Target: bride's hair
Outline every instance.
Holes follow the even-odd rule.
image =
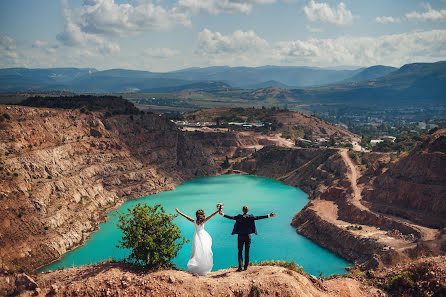
[[[200,209],[196,211],[196,223],[199,225],[203,224],[206,218],[205,216],[205,212],[201,209]]]

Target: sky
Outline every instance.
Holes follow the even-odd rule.
[[[429,1],[403,0],[208,0],[0,0],[0,68],[20,67],[37,68],[70,67],[105,69],[120,68],[162,72],[194,67],[223,66],[258,66],[269,65],[292,66],[337,67],[384,65],[399,67],[407,63],[422,62],[433,62],[446,60],[446,0]]]

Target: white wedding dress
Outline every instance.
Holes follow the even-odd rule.
[[[212,240],[211,236],[204,229],[204,224],[198,225],[194,220],[195,232],[193,238],[192,249],[192,253],[187,265],[187,269],[190,273],[197,274],[203,276],[209,273],[213,266]]]

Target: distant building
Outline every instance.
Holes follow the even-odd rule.
[[[429,125],[429,129],[437,128],[440,127],[436,124],[429,124],[428,127]]]
[[[242,126],[247,123],[243,122],[228,122],[228,125]]]
[[[313,143],[312,141],[301,138],[299,138],[295,140],[295,146],[304,147],[310,147],[314,144]]]
[[[265,124],[263,122],[259,121],[255,121],[250,123],[252,126],[259,127],[263,127]]]
[[[383,140],[392,141],[390,142],[395,142],[396,138],[397,137],[391,136],[383,136],[379,139]]]
[[[214,122],[198,122],[180,121],[171,121],[174,122],[177,126],[192,127],[202,127],[213,126],[217,124]]]
[[[425,122],[419,122],[418,125],[419,128],[424,130],[425,128],[426,130],[427,126]]]
[[[253,122],[228,122],[228,125],[232,125],[245,127],[246,128],[259,127],[263,127],[264,125],[264,123],[259,121],[255,121]]]
[[[325,138],[317,138],[316,141],[317,145],[320,146],[327,146],[329,142],[329,139]]]
[[[372,139],[370,142],[371,146],[375,146],[375,145],[384,141],[385,140],[379,139]]]

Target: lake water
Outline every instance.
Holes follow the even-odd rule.
[[[344,269],[349,263],[327,250],[319,246],[297,233],[290,223],[294,215],[305,206],[308,201],[306,193],[297,188],[291,187],[271,179],[251,176],[237,175],[220,176],[200,178],[179,185],[176,190],[161,193],[125,202],[118,210],[122,212],[140,202],[151,204],[162,204],[167,213],[175,213],[175,206],[184,213],[195,218],[195,211],[200,208],[208,215],[215,211],[217,202],[224,203],[224,213],[231,215],[240,214],[242,205],[249,205],[249,212],[255,215],[265,215],[272,211],[278,213],[276,217],[256,221],[258,235],[253,235],[250,254],[250,261],[274,260],[293,260],[303,267],[305,271],[313,275],[318,275],[321,271],[325,276],[336,273],[345,273]],[[115,247],[121,237],[121,232],[116,226],[117,218],[112,211],[108,221],[99,225],[100,230],[91,235],[91,239],[84,245],[64,255],[61,260],[43,268],[39,271],[53,270],[62,267],[68,267],[94,263],[111,258],[116,260],[125,258],[130,252]],[[237,265],[237,235],[231,235],[234,222],[217,214],[205,224],[205,228],[213,239],[214,266],[212,271]],[[190,255],[194,228],[193,224],[184,218],[179,216],[174,221],[181,229],[184,236],[192,241],[184,245],[174,262],[179,267],[185,269]]]

